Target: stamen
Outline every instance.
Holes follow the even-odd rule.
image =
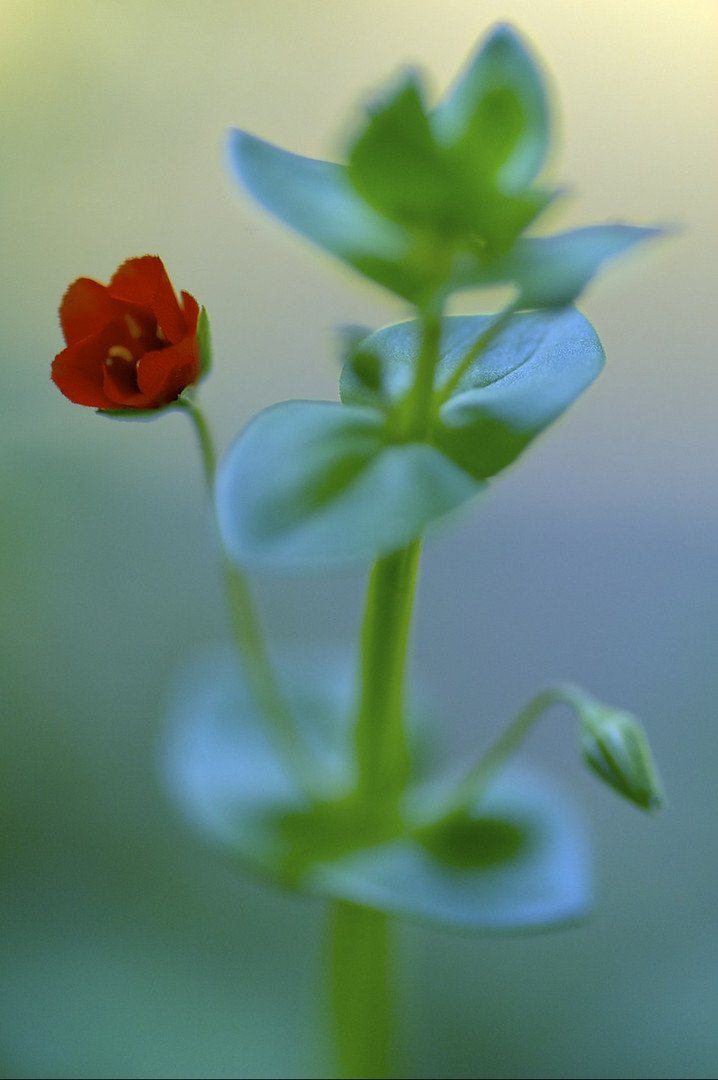
[[[120,359],[129,362],[134,360],[133,354],[127,347],[119,345],[111,347],[108,351],[108,359],[113,358]]]
[[[130,334],[134,339],[139,339],[142,335],[142,330],[140,326],[131,314],[124,314],[124,320]]]
[[[162,342],[166,343],[168,339],[165,334],[161,327],[158,324],[156,332],[156,337]]]

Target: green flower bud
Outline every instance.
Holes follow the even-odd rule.
[[[578,710],[580,747],[584,760],[603,780],[642,809],[649,811],[660,809],[664,802],[662,785],[643,728],[635,716],[623,710],[618,710],[594,701],[575,701]]]

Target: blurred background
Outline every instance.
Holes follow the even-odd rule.
[[[226,128],[239,125],[300,153],[338,158],[356,107],[401,64],[420,64],[441,93],[491,23],[509,19],[524,32],[544,64],[556,102],[557,146],[551,172],[568,190],[551,228],[614,221],[679,224],[682,231],[607,271],[581,302],[607,347],[608,367],[596,386],[500,480],[482,506],[428,544],[419,600],[416,658],[447,755],[474,754],[537,686],[567,677],[643,717],[664,775],[670,807],[651,820],[600,787],[577,763],[567,716],[556,713],[534,733],[522,756],[555,776],[582,807],[593,837],[598,904],[590,922],[562,933],[503,939],[460,936],[407,925],[399,935],[406,981],[402,1016],[405,1075],[417,1077],[715,1077],[718,1066],[718,664],[718,492],[718,371],[713,344],[717,227],[718,7],[713,0],[421,0],[123,0],[0,0],[1,284],[3,359],[0,559],[3,638],[0,671],[2,717],[0,1071],[6,1077],[317,1077],[325,1067],[314,1031],[321,1004],[322,903],[273,890],[229,864],[189,831],[161,786],[160,751],[168,684],[185,657],[226,634],[200,466],[187,420],[175,414],[147,424],[115,423],[66,401],[49,381],[49,363],[63,345],[55,312],[67,284],[82,274],[106,281],[126,257],[159,252],[174,283],[205,303],[212,317],[217,370],[201,394],[222,448],[258,408],[287,397],[336,397],[336,326],[349,322],[374,327],[405,316],[402,307],[276,226],[234,189],[222,155]],[[281,640],[354,641],[364,582],[359,576],[258,581],[267,621]],[[484,299],[466,295],[454,310],[481,311]]]

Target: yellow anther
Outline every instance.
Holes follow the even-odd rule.
[[[156,337],[161,341],[166,343],[168,339],[162,329],[158,324],[156,332]]]
[[[111,347],[108,351],[108,359],[120,359],[129,362],[133,361],[134,359],[132,352],[124,346],[117,345]]]
[[[142,330],[138,322],[129,314],[124,314],[124,320],[130,334],[134,339],[139,339],[142,335]]]

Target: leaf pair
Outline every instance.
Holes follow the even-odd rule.
[[[349,148],[347,166],[297,157],[241,131],[232,132],[230,158],[242,182],[275,216],[362,273],[418,306],[466,284],[480,284],[489,278],[491,262],[507,249],[552,197],[549,192],[531,187],[547,153],[548,119],[543,85],[531,59],[511,29],[499,26],[480,49],[461,79],[436,110],[427,110],[419,76],[413,72],[371,109],[368,120]]]
[[[432,825],[420,824],[433,802],[430,791],[416,787],[407,802],[409,809],[399,821],[381,813],[353,816],[351,801],[338,797],[313,802],[277,758],[232,655],[218,652],[185,667],[171,707],[171,726],[165,760],[167,779],[182,808],[206,836],[273,880],[317,895],[359,903],[391,913],[459,929],[516,930],[555,925],[580,919],[590,902],[590,883],[582,828],[562,796],[532,774],[513,772],[499,778],[486,794],[458,815]],[[351,781],[349,722],[352,714],[353,682],[350,666],[331,655],[299,653],[284,662],[285,687],[298,722],[298,734],[313,745],[327,785],[339,792]]]
[[[480,492],[488,479],[510,464],[539,432],[549,425],[600,372],[604,355],[592,326],[573,308],[515,315],[477,357],[473,353],[492,332],[493,320],[486,316],[457,316],[444,319],[433,396],[435,414],[430,442],[405,441],[401,433],[401,410],[414,379],[420,344],[418,322],[410,321],[385,328],[367,338],[348,361],[341,378],[342,404],[294,401],[273,406],[254,418],[228,451],[218,472],[217,501],[219,523],[226,549],[240,564],[269,569],[331,569],[360,564],[408,544],[432,523]]]
[[[545,238],[519,239],[554,194],[533,184],[546,158],[549,131],[546,97],[540,74],[514,31],[501,25],[488,38],[447,96],[433,111],[427,109],[418,75],[411,74],[375,109],[349,148],[347,166],[296,156],[240,130],[231,132],[229,157],[239,179],[256,199],[281,221],[367,277],[421,308],[457,290],[501,283],[515,285],[518,308],[566,305],[575,299],[607,258],[660,231],[620,225],[595,226]]]
[[[515,289],[512,311],[524,311],[497,330],[488,316],[444,319],[431,434],[421,446],[403,436],[402,409],[417,369],[419,323],[400,324],[375,333],[358,347],[342,374],[341,393],[344,406],[291,402],[260,413],[235,443],[220,470],[218,490],[219,519],[227,549],[240,562],[271,569],[351,566],[405,545],[436,519],[461,505],[515,458],[599,374],[603,352],[591,327],[570,306],[605,261],[660,231],[617,224],[589,227],[547,237],[521,236],[550,196],[535,184],[548,151],[549,123],[543,79],[514,31],[501,25],[489,35],[445,99],[429,111],[418,77],[411,73],[373,110],[349,148],[347,166],[299,157],[237,130],[231,135],[230,158],[245,187],[277,218],[357,270],[425,311],[457,289],[510,284]]]
[[[532,61],[512,31],[499,26],[479,51],[465,73],[436,110],[428,111],[419,74],[408,74],[387,98],[372,110],[369,121],[349,152],[348,178],[354,187],[378,212],[438,246],[448,238],[459,248],[482,250],[488,256],[507,247],[549,201],[550,193],[531,187],[543,164],[548,146],[548,119],[544,88]]]

